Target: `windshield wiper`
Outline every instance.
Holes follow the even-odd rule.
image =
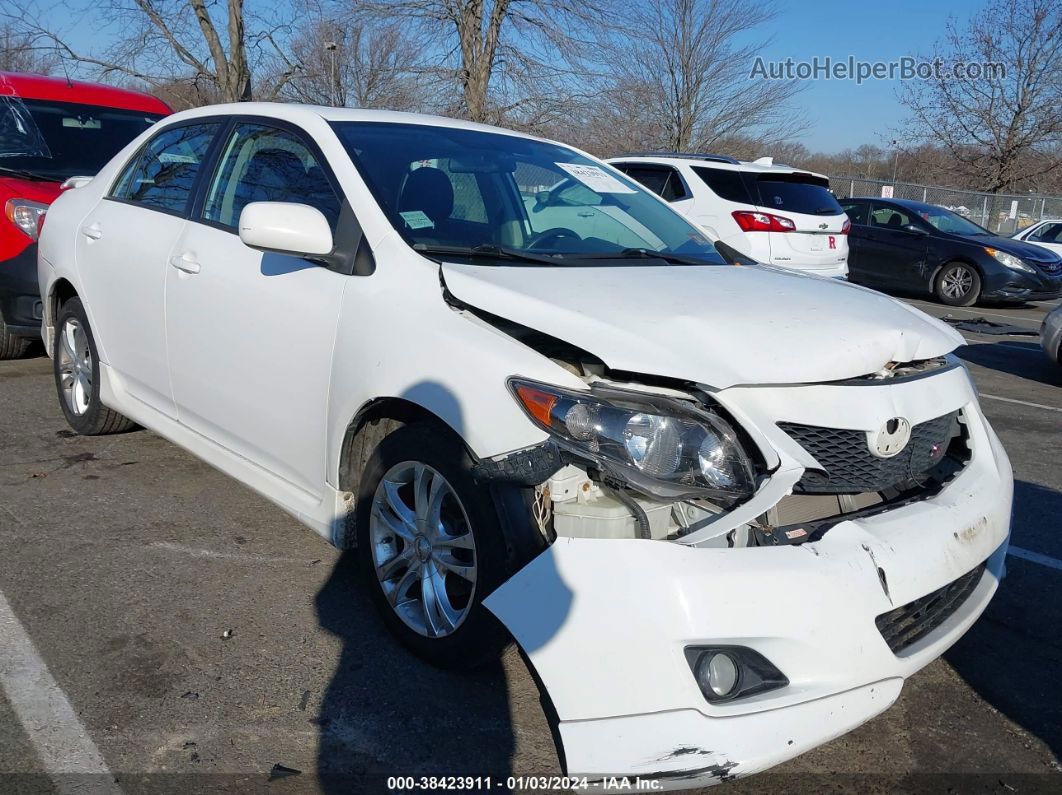
[[[0,173],[9,175],[24,179],[39,181],[59,181],[51,177],[27,170],[0,166]]]
[[[564,255],[573,259],[659,259],[672,264],[695,265],[714,265],[719,263],[709,260],[690,256],[654,251],[642,248],[626,248],[619,251],[611,252],[574,253]]]
[[[512,248],[490,244],[481,244],[473,246],[457,246],[422,244],[414,244],[413,248],[419,253],[428,254],[498,259],[501,260],[530,262],[555,266],[563,264],[563,260],[560,256],[538,255]],[[569,255],[563,255],[564,259]]]

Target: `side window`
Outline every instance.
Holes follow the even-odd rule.
[[[186,125],[162,131],[148,142],[126,167],[111,192],[111,197],[171,212],[183,212],[190,197],[197,173],[220,126],[218,122]]]
[[[1049,223],[1042,226],[1027,238],[1030,241],[1034,241],[1050,243],[1062,242],[1062,223]]]
[[[258,201],[293,202],[307,204],[321,211],[335,233],[342,202],[332,187],[316,157],[298,136],[288,131],[255,123],[243,123],[236,127],[226,144],[206,196],[201,218],[235,229],[242,211],[247,204]]]
[[[687,192],[681,178],[675,169],[667,167],[630,164],[624,164],[621,170],[626,174],[669,202],[688,197]]]
[[[886,206],[884,207],[876,207],[870,214],[871,225],[876,227],[901,228],[906,225],[913,223],[911,217],[905,212],[896,208]]]
[[[745,204],[755,204],[741,172],[732,170],[700,166],[694,166],[693,170],[708,186],[716,195],[725,200]]]
[[[842,203],[842,208],[848,216],[852,224],[867,225],[868,221],[868,205],[861,203],[851,203],[853,204]]]

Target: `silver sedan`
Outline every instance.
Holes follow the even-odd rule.
[[[1041,346],[1050,358],[1062,366],[1062,303],[1044,318],[1040,331]]]

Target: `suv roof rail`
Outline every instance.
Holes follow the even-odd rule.
[[[709,153],[687,153],[661,152],[634,152],[621,154],[617,157],[662,157],[703,160],[738,165],[742,162],[735,158],[729,156]]]

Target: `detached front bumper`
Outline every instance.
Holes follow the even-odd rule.
[[[797,546],[719,549],[658,541],[561,538],[484,601],[525,649],[556,709],[568,774],[596,778],[623,776],[655,779],[668,788],[694,787],[760,771],[846,732],[886,709],[898,697],[903,680],[943,653],[968,629],[988,604],[1003,574],[1013,491],[1011,467],[997,439],[973,402],[966,409],[975,455],[965,469],[936,497],[836,524],[818,541]],[[786,687],[725,703],[708,703],[698,687],[684,652],[686,646],[739,645],[760,652],[790,680]],[[893,654],[874,621],[877,617],[925,596],[984,564],[988,565],[968,597],[942,623],[908,647]],[[945,400],[965,400],[955,374],[909,386]],[[891,392],[902,405],[905,390]]]

